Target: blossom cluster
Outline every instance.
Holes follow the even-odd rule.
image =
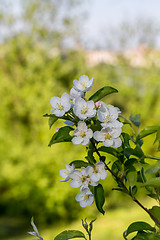
[[[68,125],[75,126],[73,132],[72,143],[76,145],[80,144],[84,145],[88,145],[92,139],[93,141],[97,143],[101,142],[105,147],[113,147],[117,148],[121,146],[122,142],[120,137],[122,129],[122,123],[118,120],[118,116],[120,112],[118,108],[111,105],[108,105],[101,101],[95,102],[92,100],[86,101],[85,96],[86,92],[90,90],[94,83],[94,78],[89,79],[87,75],[82,75],[78,80],[73,80],[73,87],[70,91],[70,94],[64,93],[61,98],[57,97],[52,97],[50,102],[52,106],[51,113],[60,118],[65,119],[64,123]],[[80,202],[80,206],[84,207],[93,203],[94,199],[93,193],[91,191],[89,186],[97,187],[99,179],[105,179],[106,175],[105,164],[102,162],[98,162],[93,166],[89,166],[85,168],[81,166],[81,171],[75,170],[75,166],[67,164],[65,169],[60,169],[60,175],[65,179],[61,180],[65,182],[71,179],[70,185],[74,188],[80,187],[81,192],[76,195],[76,200]],[[94,126],[98,123],[97,127]]]
[[[60,180],[63,182],[65,182],[71,179],[70,186],[74,188],[76,188],[80,187],[80,192],[76,195],[75,199],[79,202],[81,207],[85,207],[92,204],[94,200],[94,196],[89,187],[90,186],[97,186],[99,182],[100,179],[105,179],[107,175],[107,173],[105,169],[105,164],[102,162],[98,162],[93,166],[81,167],[81,171],[79,170],[75,170],[75,167],[73,163],[72,165],[66,164],[66,169],[62,169],[60,170],[60,174],[64,179]]]
[[[73,144],[78,144],[87,145],[92,137],[98,142],[102,142],[104,146],[109,147],[120,147],[122,143],[120,136],[122,129],[122,123],[117,120],[118,116],[120,112],[119,109],[111,105],[107,105],[103,102],[99,101],[95,103],[91,100],[87,101],[84,99],[85,93],[91,89],[94,83],[94,77],[90,81],[87,75],[83,75],[77,80],[73,80],[74,87],[70,90],[70,94],[64,93],[61,98],[57,97],[52,97],[50,101],[52,106],[51,113],[58,117],[62,117],[67,114],[70,120],[64,121],[67,125],[76,125],[77,127],[73,132],[74,137],[72,139]],[[95,118],[101,123],[101,130],[93,132],[91,124],[89,129],[85,121]],[[79,118],[78,122],[75,122],[75,118]]]

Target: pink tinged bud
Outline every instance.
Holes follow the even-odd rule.
[[[58,132],[60,128],[58,128],[54,131],[57,132]]]
[[[102,104],[101,105],[101,101],[99,101],[95,103],[95,106],[98,110],[100,108]]]

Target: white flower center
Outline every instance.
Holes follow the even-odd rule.
[[[106,133],[105,134],[105,139],[110,139],[111,137],[111,136],[108,132]]]
[[[95,167],[94,169],[94,173],[98,173],[98,169]]]
[[[62,103],[59,104],[58,102],[57,105],[59,110],[64,110],[64,107],[60,104]]]
[[[89,197],[89,195],[85,195],[84,198],[83,202],[84,201],[87,200]]]
[[[78,132],[78,135],[82,137],[85,137],[86,136],[85,132],[83,132],[82,130]]]
[[[85,87],[85,82],[81,82],[80,85],[81,83],[82,90],[85,90],[86,86]]]
[[[88,109],[88,108],[83,106],[81,110],[81,114],[86,114]]]
[[[108,123],[110,121],[112,114],[111,116],[107,115],[104,120],[104,123]]]

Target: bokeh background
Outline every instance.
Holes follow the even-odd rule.
[[[4,240],[32,239],[26,232],[31,231],[30,220],[33,215],[36,223],[45,239],[52,239],[59,232],[65,229],[81,229],[81,219],[86,217],[90,220],[97,217],[93,239],[122,239],[122,233],[132,221],[150,219],[127,198],[122,195],[111,190],[115,185],[110,176],[103,183],[105,188],[106,200],[105,209],[107,214],[103,217],[99,215],[94,205],[82,210],[74,199],[79,190],[73,189],[66,183],[60,183],[59,170],[65,167],[66,163],[76,159],[84,159],[86,149],[81,146],[74,146],[70,143],[54,145],[48,149],[48,143],[56,128],[63,125],[59,120],[51,130],[48,129],[48,120],[42,115],[50,112],[50,97],[55,96],[61,96],[63,92],[69,92],[74,80],[84,74],[95,78],[95,84],[88,95],[93,93],[101,87],[108,85],[118,89],[119,93],[106,98],[105,102],[119,107],[126,118],[131,114],[141,113],[142,127],[159,123],[160,115],[160,19],[159,11],[160,5],[158,0],[144,0],[138,1],[114,0],[89,0],[85,1],[71,0],[0,0],[0,94],[1,98],[0,107],[0,238]],[[156,151],[157,147],[152,145],[154,138],[147,137],[143,150],[148,154],[158,155]],[[144,199],[143,193],[138,193],[147,206],[152,200]]]

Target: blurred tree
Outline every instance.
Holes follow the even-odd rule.
[[[52,47],[57,47],[61,49],[66,47],[65,41],[72,46],[78,47],[81,46],[79,35],[79,30],[78,26],[81,21],[81,31],[82,29],[82,24],[85,14],[84,9],[80,7],[81,5],[81,1],[73,0],[58,0],[60,1],[52,0],[41,1],[35,0],[30,0],[26,1],[20,0],[13,1],[9,0],[2,0],[0,7],[0,15],[1,37],[1,41],[12,37],[20,33],[22,33],[29,37],[31,37],[32,41],[41,42],[49,44],[50,43]]]
[[[103,41],[104,47],[110,50],[122,50],[134,48],[138,47],[142,45],[145,45],[149,47],[153,47],[157,46],[157,42],[160,31],[160,28],[157,23],[155,23],[152,19],[148,19],[138,18],[132,22],[127,21],[129,22],[124,21],[122,22],[117,26],[113,26],[106,31],[102,30],[103,31],[103,35],[105,40]]]

